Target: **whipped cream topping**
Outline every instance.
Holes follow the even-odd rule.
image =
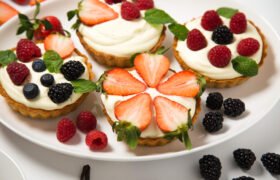
[[[153,48],[157,43],[161,35],[163,29],[163,25],[152,25],[147,22],[142,18],[144,15],[144,11],[141,11],[141,17],[138,19],[132,21],[128,21],[122,18],[120,11],[121,7],[121,3],[109,5],[113,10],[119,14],[119,17],[116,19],[92,26],[88,26],[81,24],[78,30],[83,36],[83,38],[87,44],[96,50],[102,52],[120,57],[129,57],[135,53],[144,52],[149,50]]]
[[[28,79],[24,82],[30,82],[35,83],[38,87],[40,92],[38,96],[34,99],[30,100],[26,99],[23,93],[23,85],[18,86],[14,84],[11,80],[7,71],[7,66],[0,68],[0,81],[2,86],[5,90],[9,97],[18,102],[28,107],[33,108],[46,110],[50,110],[61,109],[66,106],[72,104],[78,100],[82,95],[82,94],[75,93],[73,92],[69,99],[62,103],[58,104],[54,103],[48,96],[48,92],[49,88],[42,85],[40,81],[41,76],[47,73],[52,74],[54,78],[56,84],[59,83],[71,83],[64,78],[63,74],[59,73],[50,73],[47,69],[42,72],[35,72],[32,68],[32,61],[30,62],[24,63],[28,68],[30,72]],[[71,57],[64,59],[63,63],[73,60],[81,62],[85,68],[85,72],[80,76],[80,78],[89,80],[89,73],[86,66],[84,62],[84,58],[74,53],[73,53]],[[45,52],[43,43],[37,45],[41,50],[42,54]],[[21,63],[20,61],[17,62]]]
[[[152,98],[153,99],[157,96],[161,96],[166,97],[184,106],[189,109],[191,109],[191,117],[193,117],[195,113],[196,109],[196,100],[193,98],[184,97],[178,96],[170,96],[162,94],[159,92],[154,88],[147,88],[145,92],[149,94]],[[101,94],[101,99],[108,115],[111,119],[113,121],[118,121],[115,115],[114,110],[115,104],[118,102],[126,100],[136,95],[125,96],[121,96],[109,95]],[[163,137],[165,133],[161,131],[157,125],[155,118],[156,114],[155,112],[155,108],[153,106],[153,116],[151,124],[143,131],[142,132],[140,137],[145,138],[152,138]],[[144,82],[142,79],[134,69],[133,71],[129,71],[135,78],[143,82]],[[164,81],[174,73],[170,71],[169,71],[166,76],[162,81]]]
[[[217,45],[211,38],[213,31],[208,31],[203,28],[200,23],[201,21],[201,17],[186,23],[186,27],[190,30],[195,29],[195,28],[201,31],[201,32],[205,37],[207,41],[207,47],[197,51],[193,51],[188,48],[186,44],[186,40],[184,41],[178,41],[176,49],[179,53],[180,56],[189,67],[208,77],[215,79],[230,79],[243,76],[237,72],[233,68],[232,63],[229,63],[226,67],[220,68],[213,66],[208,59],[207,55],[211,48]],[[247,26],[247,31],[241,34],[234,34],[234,38],[231,44],[226,45],[231,51],[232,55],[232,59],[238,56],[237,47],[238,43],[243,39],[250,37],[256,39],[260,45],[259,49],[256,53],[249,57],[255,60],[259,64],[261,60],[262,56],[263,43],[260,35],[255,27],[248,21]],[[229,27],[230,20],[220,16],[223,22],[223,24]]]

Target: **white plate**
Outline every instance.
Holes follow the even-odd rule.
[[[14,180],[23,180],[25,179],[23,174],[21,170],[14,160],[7,154],[1,151],[0,152],[0,179],[3,180],[9,180],[7,179]]]
[[[234,2],[215,0],[199,0],[195,1],[189,0],[174,0],[170,1],[162,0],[158,0],[156,3],[158,7],[164,9],[180,22],[184,22],[201,15],[206,10],[223,6],[229,6],[237,8],[246,13],[248,18],[253,20],[263,31],[267,39],[269,46],[268,55],[263,66],[260,70],[259,75],[251,79],[243,85],[229,89],[219,90],[226,97],[240,98],[245,102],[247,111],[239,118],[234,120],[225,117],[223,129],[217,133],[212,135],[205,132],[200,122],[197,123],[193,132],[191,132],[191,136],[194,148],[190,151],[185,150],[181,143],[176,141],[161,147],[139,147],[134,151],[129,150],[125,144],[116,141],[116,137],[100,110],[96,94],[91,94],[79,109],[67,116],[70,117],[75,117],[80,110],[91,110],[96,113],[98,121],[98,129],[105,131],[109,139],[109,146],[105,151],[97,152],[93,152],[88,149],[84,142],[85,135],[79,132],[71,141],[66,144],[59,143],[56,139],[55,130],[58,119],[50,120],[38,120],[26,118],[12,111],[2,98],[0,106],[0,121],[7,127],[19,135],[29,140],[34,143],[55,151],[74,156],[83,157],[101,160],[116,161],[137,161],[152,160],[175,157],[185,155],[202,150],[223,142],[231,138],[244,131],[262,119],[271,109],[275,105],[279,98],[280,86],[280,62],[276,60],[280,58],[280,48],[279,37],[275,31],[265,19],[257,14],[250,11],[247,7],[243,7]],[[54,15],[59,17],[63,23],[64,27],[69,27],[74,22],[68,23],[66,17],[66,11],[76,8],[77,0],[68,1],[64,0],[58,1],[49,1],[43,4],[41,16]],[[0,29],[0,36],[1,38],[0,49],[7,49],[15,46],[20,37],[15,36],[18,22],[17,19],[13,19]],[[93,66],[93,70],[97,76],[101,75],[106,68],[97,64],[92,61]],[[207,109],[204,106],[204,101],[209,91],[214,91],[213,89],[206,91],[202,98],[202,111],[200,120]],[[172,60],[172,68],[180,70],[178,64],[174,59],[170,50],[167,54]],[[76,37],[74,32],[72,32],[76,45],[82,52],[86,53]],[[171,46],[172,38],[169,33],[166,42],[166,47]]]

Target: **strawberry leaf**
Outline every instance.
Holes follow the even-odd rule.
[[[93,82],[91,80],[79,79],[77,80],[71,81],[72,84],[74,88],[74,92],[77,93],[86,93],[94,91],[97,89],[97,85]]]
[[[67,12],[68,21],[69,21],[75,16],[78,14],[78,10],[72,10]]]
[[[15,54],[12,50],[6,50],[4,51],[0,51],[0,64],[3,66],[5,66],[11,63],[12,62],[14,62],[17,58]]]
[[[233,16],[238,12],[238,9],[235,9],[227,7],[222,7],[218,9],[217,8],[217,12],[219,15],[229,19]]]
[[[197,78],[198,83],[200,87],[200,89],[198,95],[196,96],[197,98],[201,96],[205,90],[206,88],[206,83],[207,85],[206,79],[202,76],[201,76]]]
[[[234,70],[241,74],[245,76],[254,76],[258,74],[258,65],[255,60],[252,59],[247,57],[242,56],[238,56],[231,61],[233,66]]]
[[[43,59],[46,65],[47,69],[51,72],[58,73],[60,70],[61,65],[62,67],[63,61],[59,54],[56,52],[52,50],[49,50],[45,52],[43,56]]]
[[[46,20],[42,20],[41,23],[45,26],[46,30],[51,30],[52,29],[52,25],[49,21],[45,19]]]

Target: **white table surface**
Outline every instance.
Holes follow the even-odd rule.
[[[223,166],[221,180],[228,180],[241,175],[249,175],[258,180],[269,180],[280,179],[280,177],[272,176],[261,166],[260,157],[264,152],[275,152],[280,154],[280,144],[279,140],[280,134],[280,101],[267,116],[256,125],[250,129],[227,142],[214,147],[189,156],[185,156],[177,158],[147,162],[125,163],[96,161],[76,158],[57,153],[43,148],[24,139],[15,134],[0,124],[0,149],[10,154],[17,162],[21,167],[25,175],[27,180],[78,180],[83,165],[90,164],[91,168],[91,180],[105,180],[109,179],[120,180],[158,180],[168,180],[172,179],[181,180],[192,180],[201,179],[199,174],[198,165],[198,159],[205,154],[214,154],[220,158]],[[237,0],[246,6],[250,6],[266,18],[274,27],[280,33],[280,0],[264,0],[260,1],[252,0]],[[232,159],[232,151],[240,147],[245,147],[250,148],[256,153],[257,161],[249,172],[243,171],[235,165]],[[26,9],[18,6],[17,6],[21,11]],[[5,165],[0,163],[0,168]],[[3,0],[5,1],[10,3],[10,0]]]

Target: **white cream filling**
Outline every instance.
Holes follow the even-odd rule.
[[[213,31],[208,31],[203,28],[200,23],[202,18],[198,18],[191,21],[186,24],[186,27],[190,30],[195,28],[200,30],[205,37],[207,41],[207,47],[204,48],[198,51],[193,51],[188,48],[186,44],[186,40],[184,41],[178,41],[176,49],[179,53],[180,56],[189,67],[208,77],[215,79],[230,79],[243,76],[237,72],[233,68],[232,63],[229,63],[226,67],[220,68],[214,67],[209,61],[207,56],[210,49],[217,45],[211,38]],[[231,51],[232,55],[232,59],[238,56],[237,47],[238,43],[243,39],[251,37],[255,39],[259,42],[260,46],[258,51],[249,58],[253,59],[258,63],[260,63],[262,57],[262,53],[263,45],[262,39],[257,30],[252,24],[248,22],[247,25],[247,29],[245,33],[239,34],[234,34],[234,41],[230,44],[226,45]],[[230,19],[227,19],[221,16],[223,22],[225,26],[229,27]]]
[[[28,78],[23,85],[18,86],[14,84],[11,80],[7,71],[7,66],[0,68],[0,81],[2,86],[10,97],[17,102],[23,104],[28,107],[33,108],[46,110],[50,110],[61,109],[66,106],[72,104],[78,100],[82,95],[82,94],[75,93],[73,92],[69,99],[62,103],[58,104],[54,103],[48,96],[48,92],[49,88],[42,85],[40,79],[42,75],[48,73],[53,75],[56,84],[59,83],[71,83],[67,81],[61,73],[50,73],[47,69],[42,72],[35,72],[32,68],[32,61],[27,63],[23,63],[29,68],[30,73]],[[26,99],[23,93],[23,87],[26,82],[35,83],[38,87],[40,91],[38,96],[34,99],[30,100]],[[85,79],[89,79],[89,73],[86,66],[84,62],[84,58],[73,53],[73,55],[62,62],[65,63],[71,60],[79,61],[83,64],[85,68],[85,72],[79,78]],[[45,52],[43,43],[38,45],[41,49],[42,54]],[[20,61],[17,62],[21,63]]]
[[[158,42],[162,32],[163,25],[152,25],[147,22],[142,18],[144,15],[144,11],[140,11],[142,16],[138,19],[132,21],[128,21],[122,18],[120,11],[121,3],[117,3],[119,4],[108,5],[112,8],[120,15],[117,19],[112,20],[96,25],[92,26],[88,26],[81,24],[78,30],[83,36],[83,38],[87,44],[96,50],[102,52],[120,57],[129,57],[135,53],[144,52],[149,50],[153,48]]]
[[[169,98],[169,99],[181,104],[186,107],[186,108],[191,109],[191,115],[193,118],[196,108],[196,101],[194,98],[190,98],[178,96],[172,96],[164,95],[159,92],[154,88],[147,88],[146,92],[154,99],[157,96],[161,96]],[[115,115],[114,110],[115,105],[117,102],[126,100],[136,95],[124,96],[107,95],[101,94],[101,99],[105,108],[107,113],[113,122],[114,121],[118,121]],[[161,131],[157,125],[155,118],[156,114],[153,106],[153,118],[151,123],[143,132],[142,130],[141,137],[144,138],[152,138],[163,137],[164,133]],[[136,78],[143,82],[141,78],[135,70],[129,72]],[[169,71],[165,78],[162,80],[164,81],[174,73],[170,71]]]

